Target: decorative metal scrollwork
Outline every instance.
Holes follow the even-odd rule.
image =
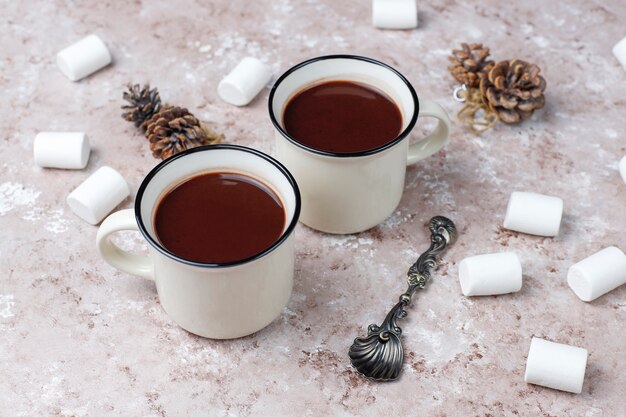
[[[377,380],[385,381],[397,379],[401,372],[404,359],[404,351],[401,341],[402,329],[396,324],[397,320],[406,317],[407,313],[405,307],[410,304],[413,293],[418,289],[423,289],[431,277],[431,270],[437,266],[437,255],[456,240],[457,232],[455,225],[450,219],[442,216],[436,216],[429,221],[429,229],[431,233],[431,242],[430,246],[409,269],[407,273],[408,288],[400,297],[398,302],[391,309],[380,326],[373,324],[369,325],[367,336],[356,338],[349,350],[349,355],[354,368],[367,377]]]

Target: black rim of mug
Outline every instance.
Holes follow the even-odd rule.
[[[382,62],[372,58],[356,55],[350,55],[340,54],[338,55],[327,55],[313,58],[302,62],[292,67],[280,76],[274,84],[271,90],[268,101],[268,107],[270,118],[275,128],[288,140],[295,145],[310,152],[321,155],[333,157],[359,157],[373,155],[392,147],[407,137],[412,130],[417,120],[419,112],[419,101],[416,93],[410,82],[398,71],[394,68]],[[292,73],[308,65],[320,61],[334,59],[350,59],[362,61],[381,66],[395,74],[407,87],[413,99],[415,108],[413,114],[406,127],[400,134],[390,141],[376,148],[355,152],[334,152],[321,150],[305,145],[289,134],[285,130],[276,118],[273,109],[273,100],[277,89],[284,80]]]
[[[292,233],[298,221],[301,207],[301,198],[299,188],[294,178],[287,168],[275,159],[268,155],[260,151],[250,148],[238,145],[228,144],[218,144],[214,145],[206,145],[188,149],[169,158],[161,162],[150,171],[143,180],[138,190],[134,207],[135,217],[140,231],[149,244],[164,255],[174,260],[191,266],[209,268],[227,267],[245,264],[261,258],[268,254],[280,246]],[[289,183],[294,193],[295,199],[295,205],[293,217],[285,230],[276,242],[262,251],[252,256],[240,260],[222,263],[207,263],[199,262],[183,258],[166,249],[161,243],[148,233],[141,215],[141,204],[143,196],[148,184],[164,167],[177,160],[193,153],[215,150],[224,149],[245,152],[255,155],[269,162],[285,176]]]

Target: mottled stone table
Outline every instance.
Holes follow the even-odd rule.
[[[566,285],[566,270],[573,262],[610,244],[626,249],[626,187],[617,173],[617,161],[626,151],[626,73],[610,53],[611,46],[626,35],[624,1],[518,2],[482,1],[475,5],[453,0],[420,1],[420,27],[413,31],[382,31],[372,28],[369,2],[261,0],[257,1],[90,2],[39,1],[4,2],[2,8],[0,71],[3,116],[0,121],[0,415],[127,416],[352,416],[626,416],[626,286],[590,303],[580,302]],[[478,139],[457,122],[446,150],[408,169],[405,195],[396,213],[378,227],[354,236],[327,236],[300,225],[297,229],[297,268],[293,296],[281,316],[262,332],[239,340],[211,341],[191,335],[174,325],[161,308],[152,282],[117,272],[100,259],[94,247],[96,229],[73,215],[65,202],[66,194],[104,163],[121,171],[135,192],[143,176],[155,165],[144,138],[119,116],[124,83],[150,81],[167,101],[182,104],[226,134],[229,141],[273,152],[273,131],[266,112],[267,89],[248,107],[234,108],[217,99],[216,82],[243,57],[249,54],[270,62],[276,75],[293,64],[316,55],[341,52],[369,55],[394,65],[410,79],[421,96],[437,100],[453,115],[461,107],[450,97],[454,84],[446,71],[448,51],[462,41],[486,42],[497,59],[519,57],[539,64],[548,82],[547,107],[520,126],[498,125]],[[427,243],[426,221],[434,214],[446,214],[458,223],[462,235],[403,324],[408,355],[402,379],[385,385],[364,380],[351,368],[346,352],[353,338],[382,316],[403,288],[405,270]],[[531,335],[587,348],[590,355],[582,394],[575,395],[525,384],[522,378]],[[458,285],[457,266],[464,256],[503,250],[517,251],[524,266],[524,287],[518,294],[464,299]],[[566,209],[561,234],[553,240],[505,231],[500,227],[511,190],[530,190],[563,197]],[[36,132],[47,130],[85,130],[95,148],[85,171],[44,170],[34,166],[31,147]],[[92,31],[102,36],[113,53],[115,64],[79,83],[70,83],[55,66],[54,53]],[[140,237],[129,232],[118,239],[126,248],[143,249]],[[430,125],[420,120],[413,136],[418,139]]]

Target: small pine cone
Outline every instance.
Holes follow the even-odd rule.
[[[489,55],[489,48],[485,47],[482,44],[476,43],[471,44],[461,43],[461,49],[454,49],[449,59],[452,64],[448,68],[455,79],[469,88],[478,88],[480,83],[480,79],[485,76],[494,65],[494,61],[487,59]]]
[[[224,135],[218,134],[208,129],[192,114],[185,108],[174,106],[165,106],[161,111],[153,115],[151,119],[147,121],[146,136],[150,143],[150,148],[155,158],[160,158],[164,160],[184,150],[198,146],[219,143],[224,139]]]
[[[149,119],[161,109],[161,100],[158,92],[156,88],[150,89],[148,83],[141,88],[139,84],[132,85],[128,84],[128,91],[123,93],[123,99],[129,103],[121,107],[124,111],[122,117],[126,120],[135,124],[135,126],[145,130]]]
[[[482,79],[480,86],[483,102],[491,109],[502,122],[512,124],[520,122],[529,118],[535,110],[543,107],[545,103],[544,93],[546,86],[546,80],[539,74],[540,70],[538,66],[516,59],[497,63],[487,76]]]

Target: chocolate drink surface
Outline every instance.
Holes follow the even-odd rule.
[[[162,198],[157,208],[154,220],[154,227],[159,240],[165,248],[179,257],[196,262],[209,263],[226,263],[245,259],[258,254],[269,247],[280,238],[285,224],[286,216],[281,200],[270,188],[257,179],[239,173],[215,172],[197,175],[186,180],[173,188]]]
[[[362,83],[350,81],[330,81],[311,86],[297,93],[286,105],[283,115],[283,126],[287,133],[300,143],[318,150],[340,153],[350,153],[366,151],[377,148],[391,141],[399,135],[403,125],[401,112],[396,103],[383,92],[372,86]]]

